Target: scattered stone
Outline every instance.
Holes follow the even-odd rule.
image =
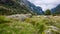
[[[18,14],[14,15],[6,16],[9,18],[17,19],[21,21],[23,21],[27,18],[29,18],[33,16],[30,14]]]

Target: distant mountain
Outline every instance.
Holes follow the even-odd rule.
[[[0,0],[0,14],[5,15],[18,14],[22,14],[20,13],[24,14],[28,13],[35,14],[43,14],[42,8],[38,7],[26,0]]]
[[[37,6],[36,6],[32,3],[28,1],[26,3],[28,8],[29,7],[34,13],[39,14],[39,15],[44,13],[41,7]]]
[[[60,14],[60,3],[58,6],[52,9],[51,8],[52,14]]]

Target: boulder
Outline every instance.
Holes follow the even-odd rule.
[[[29,18],[33,15],[29,14],[15,14],[17,15],[13,15],[7,16],[8,18],[17,19],[21,21],[23,21],[27,18]]]

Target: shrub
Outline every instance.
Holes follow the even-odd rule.
[[[0,23],[6,23],[10,22],[10,19],[9,19],[4,16],[0,16]]]
[[[51,11],[49,9],[45,11],[45,15],[51,15]]]
[[[30,22],[32,20],[30,18],[26,18],[25,21],[26,22]]]

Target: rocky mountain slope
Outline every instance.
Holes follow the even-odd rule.
[[[26,3],[27,7],[31,9],[34,13],[39,14],[39,15],[44,13],[41,7],[37,6],[36,6],[32,3],[28,1],[23,2]]]
[[[0,15],[5,15],[18,14],[22,14],[20,13],[24,14],[29,13],[34,14],[38,14],[39,13],[40,15],[40,11],[41,11],[43,10],[40,8],[42,10],[39,10],[38,7],[37,7],[33,4],[26,0],[0,0]],[[41,12],[41,13],[42,13],[42,12]]]
[[[60,14],[60,3],[59,5],[51,10],[52,12],[52,14]]]

